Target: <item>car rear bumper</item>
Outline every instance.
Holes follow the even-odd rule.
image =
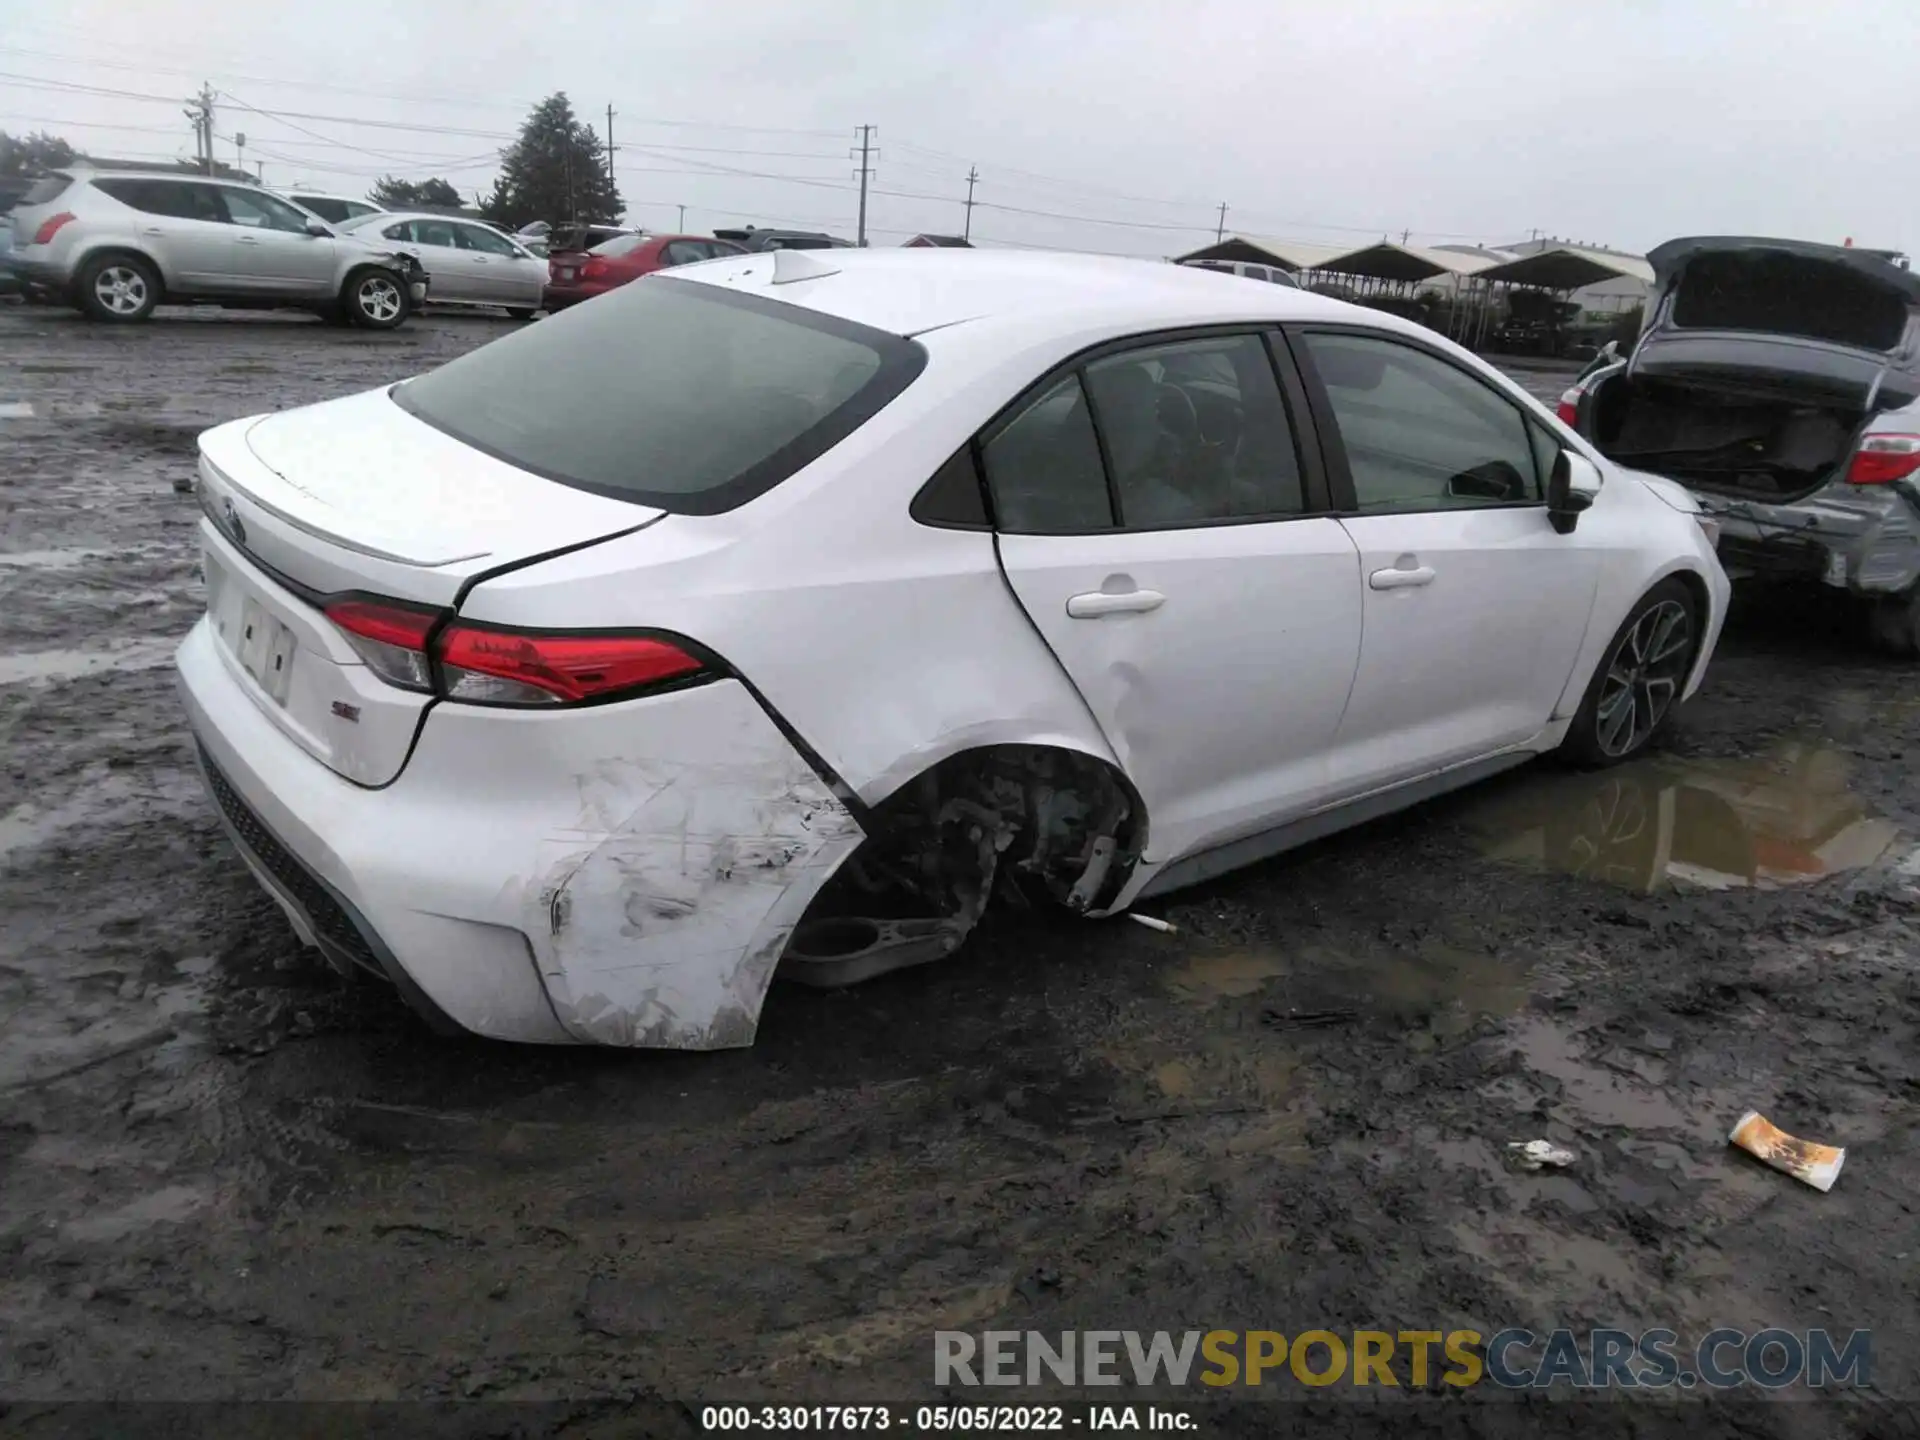
[[[1865,597],[1901,594],[1920,584],[1920,491],[1903,482],[1870,487],[1841,483],[1832,484],[1792,505],[1774,506],[1736,501],[1698,490],[1694,496],[1720,523],[1719,557],[1731,575],[1813,581]]]
[[[384,972],[431,1022],[505,1040],[712,1049],[751,1044],[771,972],[808,903],[862,836],[853,819],[740,683],[725,680],[640,700],[555,714],[444,704],[430,708],[406,769],[384,789],[356,786],[298,748],[270,721],[204,620],[178,650],[178,681],[211,793],[241,853],[302,936],[340,966],[355,964]]]
[[[544,307],[550,311],[594,298],[618,286],[588,282],[590,283],[564,285],[548,284],[544,291]]]

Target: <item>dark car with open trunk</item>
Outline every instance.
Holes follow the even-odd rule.
[[[1920,655],[1920,316],[1920,279],[1881,253],[1783,239],[1704,237],[1669,241],[1648,254],[1656,282],[1644,333],[1628,359],[1586,375],[1562,397],[1559,412],[1611,460],[1679,480],[1720,520],[1720,555],[1730,574],[1797,578],[1847,591],[1864,602],[1875,639],[1898,654]]]

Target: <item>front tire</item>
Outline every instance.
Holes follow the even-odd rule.
[[[537,313],[535,309],[520,307],[509,307],[506,312],[511,319],[520,322],[532,321]]]
[[[148,263],[132,255],[108,255],[91,260],[82,270],[76,288],[80,308],[89,318],[110,323],[137,323],[148,319],[159,300],[161,287],[158,275]]]
[[[392,330],[404,322],[410,310],[406,287],[400,279],[385,270],[368,269],[356,272],[348,278],[342,293],[342,304],[351,322],[361,328],[376,330]]]
[[[1638,601],[1608,645],[1560,751],[1575,764],[1596,768],[1617,764],[1642,754],[1667,725],[1678,706],[1700,644],[1703,623],[1698,602],[1684,581],[1669,578],[1652,588]]]

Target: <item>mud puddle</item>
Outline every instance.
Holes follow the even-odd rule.
[[[1819,745],[1789,743],[1755,759],[1697,759],[1663,756],[1589,774],[1530,772],[1471,805],[1462,819],[1489,858],[1539,871],[1555,872],[1648,894],[1666,890],[1769,889],[1798,884],[1871,865],[1887,853],[1900,833],[1894,822],[1876,814],[1852,789],[1852,759],[1843,751]]]

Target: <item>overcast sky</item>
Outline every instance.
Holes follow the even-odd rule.
[[[1372,0],[712,0],[626,0],[589,6],[557,0],[251,0],[0,0],[0,73],[0,111],[0,129],[47,128],[96,153],[136,158],[192,153],[178,101],[205,80],[219,90],[218,133],[244,132],[271,185],[297,181],[360,195],[378,174],[446,175],[468,194],[492,181],[491,153],[537,98],[561,88],[600,130],[612,103],[620,184],[634,222],[669,230],[686,204],[688,228],[789,221],[853,234],[857,203],[847,150],[863,122],[877,127],[870,239],[895,244],[918,230],[959,231],[968,166],[978,166],[976,239],[1164,256],[1207,242],[1224,200],[1228,232],[1357,243],[1410,229],[1414,243],[1511,240],[1533,231],[1637,250],[1682,233],[1760,233],[1904,248],[1919,241],[1910,164],[1920,132],[1920,4],[1739,0]]]

